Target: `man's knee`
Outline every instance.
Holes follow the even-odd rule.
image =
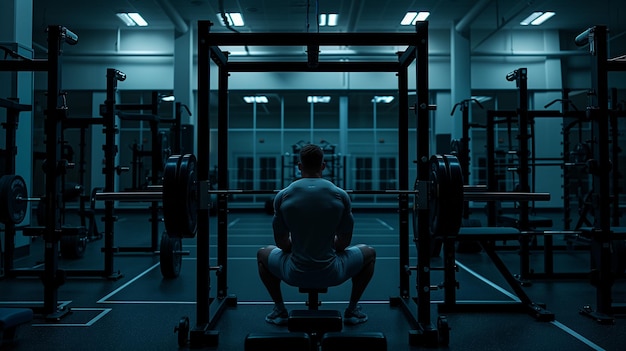
[[[364,266],[375,263],[376,257],[376,252],[374,248],[368,245],[365,245],[361,244],[363,245],[358,245],[358,246],[361,251],[363,255],[363,260]]]
[[[266,246],[268,247],[263,247],[258,250],[257,253],[257,262],[267,266],[269,260],[269,256],[271,252],[274,248],[276,246]]]

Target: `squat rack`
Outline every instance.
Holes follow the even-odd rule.
[[[46,319],[59,319],[71,312],[68,307],[58,305],[58,287],[64,283],[66,276],[66,272],[58,268],[58,244],[63,231],[59,220],[61,203],[61,176],[67,167],[67,163],[62,156],[62,122],[65,116],[65,106],[63,100],[61,66],[62,68],[62,49],[64,44],[75,45],[78,41],[78,36],[65,27],[57,25],[47,26],[47,59],[27,59],[16,54],[12,56],[15,60],[0,60],[0,71],[20,72],[18,71],[47,72],[47,104],[45,124],[46,136],[46,158],[48,167],[45,176],[46,225],[43,229],[43,239],[45,243],[45,249],[44,253],[45,265],[43,271],[39,270],[20,271],[15,269],[7,270],[6,275],[11,276],[40,276],[44,286],[44,297],[43,306],[39,312],[44,315]],[[8,229],[6,235],[10,234]]]
[[[622,314],[626,309],[626,304],[617,304],[612,302],[612,288],[615,278],[611,269],[611,262],[612,240],[626,238],[626,227],[612,227],[611,218],[611,202],[620,201],[611,194],[611,177],[617,170],[611,165],[610,154],[610,126],[611,114],[609,107],[608,73],[612,71],[626,71],[626,55],[612,59],[608,59],[608,30],[606,26],[598,25],[586,30],[575,38],[575,43],[579,46],[588,45],[591,56],[591,83],[590,100],[587,112],[592,125],[592,150],[593,158],[588,161],[589,167],[589,172],[593,177],[592,203],[596,204],[597,213],[594,217],[594,225],[590,228],[583,228],[583,233],[587,234],[591,240],[592,259],[597,254],[597,260],[595,268],[596,274],[596,298],[597,310],[593,310],[590,306],[583,307],[580,313],[604,324],[614,323],[614,314]]]
[[[429,112],[434,108],[429,105],[428,64],[428,22],[417,22],[413,33],[210,33],[213,23],[209,21],[198,21],[198,89],[197,166],[198,182],[209,181],[210,119],[210,84],[211,78],[210,59],[217,65],[218,84],[217,107],[217,126],[218,190],[228,190],[228,77],[231,72],[396,72],[398,79],[399,121],[398,130],[399,190],[409,190],[408,120],[409,116],[408,83],[408,67],[415,61],[416,77],[417,159],[418,179],[425,183],[429,181]],[[236,305],[236,297],[227,294],[227,232],[228,228],[227,211],[228,194],[219,194],[217,204],[217,298],[210,298],[210,269],[216,269],[209,266],[209,209],[198,207],[196,326],[190,331],[190,347],[216,344],[218,332],[214,328],[226,305]],[[430,222],[428,206],[418,209],[419,226],[414,241],[418,241],[417,298],[410,298],[409,277],[409,194],[399,194],[399,247],[400,295],[390,300],[390,304],[401,306],[413,328],[409,333],[411,343],[437,344],[438,333],[431,323],[430,306]],[[229,62],[229,53],[221,50],[219,46],[303,46],[307,47],[307,62]],[[397,53],[397,60],[383,62],[319,61],[320,46],[333,46],[337,45],[370,46],[408,45],[405,51]],[[412,302],[417,304],[417,317],[413,311]],[[216,305],[212,313],[210,307]]]

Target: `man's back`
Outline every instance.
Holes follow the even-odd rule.
[[[284,225],[291,234],[293,261],[302,271],[323,269],[331,263],[335,256],[334,247],[334,236],[338,233],[352,233],[353,220],[351,213],[350,200],[346,193],[332,183],[322,178],[304,178],[294,182],[279,193],[275,201],[276,214],[278,223]]]

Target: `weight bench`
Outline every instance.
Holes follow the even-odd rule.
[[[340,311],[334,310],[319,310],[320,303],[319,300],[319,293],[327,293],[327,288],[316,289],[312,288],[299,288],[299,292],[308,294],[307,304],[308,310],[293,310],[289,312],[288,325],[288,330],[294,332],[302,332],[310,334],[319,335],[329,332],[342,331],[342,317]]]
[[[440,312],[482,312],[489,311],[526,312],[541,321],[553,321],[555,317],[553,313],[545,309],[545,306],[533,302],[523,289],[521,284],[509,270],[495,251],[495,241],[510,240],[519,240],[520,236],[528,234],[512,227],[461,227],[457,236],[450,236],[444,240],[444,303],[438,305]],[[455,277],[456,263],[454,245],[455,241],[471,240],[479,242],[485,252],[514,292],[519,301],[473,301],[465,303],[456,300],[456,294],[457,282]]]
[[[21,308],[0,308],[0,346],[3,347],[15,343],[18,338],[18,329],[22,326],[29,323],[33,317],[33,312],[31,309]]]
[[[272,332],[267,333],[250,333],[246,336],[244,344],[244,351],[311,351],[312,349],[313,343],[308,334],[302,332],[298,333]]]
[[[536,216],[528,216],[528,225],[529,229],[542,228],[550,228],[553,226],[553,222],[551,218],[542,217]],[[523,228],[519,228],[519,216],[509,215],[499,215],[497,221],[503,225],[503,227],[512,227],[520,229],[525,229]]]
[[[330,332],[325,334],[324,334],[321,340],[321,351],[343,351],[348,350],[371,351],[387,351],[387,343],[385,335],[380,332]]]

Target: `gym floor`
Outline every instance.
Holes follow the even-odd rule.
[[[32,323],[21,330],[18,343],[7,349],[14,350],[179,350],[174,328],[182,316],[189,316],[192,329],[196,319],[196,252],[195,239],[183,239],[183,249],[191,252],[184,257],[180,277],[171,280],[163,279],[160,272],[158,255],[139,253],[120,254],[115,256],[115,270],[119,270],[123,277],[115,281],[102,278],[69,278],[58,290],[59,302],[67,305],[73,312],[57,322],[48,322],[36,316]],[[626,319],[617,315],[615,325],[602,325],[578,313],[584,305],[596,306],[595,288],[585,279],[537,280],[524,289],[533,301],[543,303],[557,318],[552,322],[541,322],[525,313],[496,312],[446,313],[451,328],[449,350],[623,350],[626,343]],[[218,323],[219,344],[216,350],[243,350],[244,337],[251,332],[287,331],[286,327],[277,327],[264,322],[264,315],[271,311],[272,303],[257,275],[256,250],[260,247],[272,243],[271,216],[261,213],[232,212],[229,216],[228,278],[229,292],[237,297],[237,306],[227,308]],[[417,350],[423,348],[409,346],[408,338],[409,324],[402,310],[389,304],[389,298],[399,295],[398,232],[398,216],[389,212],[361,212],[355,211],[355,231],[353,243],[366,243],[376,247],[378,255],[375,274],[362,299],[362,305],[369,318],[367,323],[351,327],[345,326],[344,330],[383,332],[386,336],[389,350]],[[511,301],[516,297],[485,253],[458,253],[457,260],[459,268],[457,298],[466,301]],[[43,303],[43,285],[38,279],[30,278],[0,279],[0,306],[31,306]],[[120,246],[150,246],[149,212],[119,213],[115,229],[115,245]],[[555,254],[555,272],[583,272],[589,268],[589,252],[582,250],[563,251]],[[100,252],[103,242],[99,240],[88,244],[85,257],[77,260],[60,259],[59,266],[65,269],[103,269],[103,256]],[[320,296],[323,309],[345,309],[351,283],[345,283]],[[41,267],[43,252],[41,241],[36,239],[31,246],[31,255],[16,261],[17,268]],[[283,285],[283,293],[290,309],[303,309],[306,297],[295,288]],[[516,250],[500,250],[499,255],[513,274],[519,270],[519,256]],[[626,281],[617,280],[613,288],[614,302],[626,301]],[[443,291],[433,291],[431,313],[434,324],[438,315],[436,302],[443,300]],[[543,253],[535,250],[530,256],[532,268],[542,271]],[[437,283],[443,280],[442,272],[434,271],[430,281]],[[212,234],[210,256],[216,257],[215,238]],[[415,264],[416,247],[411,246],[411,264]],[[433,258],[432,267],[441,265],[441,258]],[[212,233],[216,232],[216,219],[211,217]],[[411,285],[415,296],[415,275],[411,275]]]

